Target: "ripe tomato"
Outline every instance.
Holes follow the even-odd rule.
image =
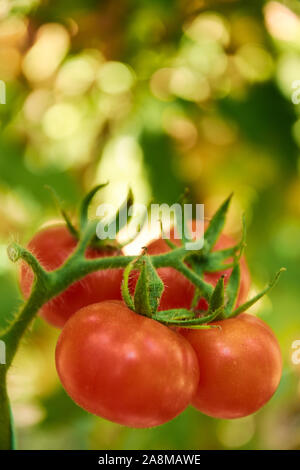
[[[62,293],[44,305],[41,310],[41,316],[45,318],[51,325],[58,327],[62,327],[71,315],[81,308],[92,303],[112,299],[121,299],[121,287],[123,269],[109,269],[107,270],[100,270],[90,274],[81,280],[73,284]],[[47,271],[52,271],[60,267],[75,249],[78,241],[72,236],[65,225],[57,225],[45,228],[38,232],[28,244],[28,248],[37,258],[41,264]],[[20,277],[20,284],[23,295],[26,299],[30,294],[34,276],[30,267],[25,262],[21,264]],[[117,253],[110,250],[100,250],[88,248],[86,252],[86,257],[91,259],[106,256],[111,256]]]
[[[217,322],[221,329],[216,328],[208,330],[195,330],[181,329],[180,331],[193,347],[198,357],[200,377],[197,393],[192,401],[193,406],[205,414],[216,418],[229,419],[242,417],[252,414],[263,406],[272,396],[276,390],[280,380],[282,368],[282,362],[279,344],[274,334],[268,325],[261,320],[248,314],[242,314],[234,318]]]
[[[165,287],[160,303],[159,310],[166,310],[176,308],[190,308],[191,303],[194,295],[194,285],[184,276],[173,268],[170,267],[158,268],[158,273],[164,283]],[[240,305],[246,301],[249,292],[250,284],[250,273],[244,256],[240,260],[241,276],[239,293],[237,299],[236,306]],[[153,255],[167,252],[171,250],[164,239],[159,238],[148,245],[147,254]],[[219,278],[223,275],[225,284],[227,283],[232,270],[231,268],[221,271],[204,274],[204,280],[215,286]],[[214,251],[228,248],[234,246],[235,242],[233,238],[223,234],[221,234],[213,249]],[[206,310],[208,306],[205,299],[200,299],[197,309]],[[180,240],[174,238],[174,236],[171,232],[171,241],[178,246],[180,245]]]
[[[66,323],[59,338],[56,350],[56,367],[62,383],[67,392],[76,403],[88,411],[97,415],[118,423],[132,427],[141,428],[156,426],[167,422],[183,411],[190,402],[196,390],[199,380],[199,369],[195,353],[189,343],[179,334],[152,319],[136,314],[120,301],[107,301],[82,308]]]

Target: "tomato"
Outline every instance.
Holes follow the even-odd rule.
[[[195,330],[181,329],[181,332],[190,343],[196,352],[199,364],[200,378],[197,392],[192,402],[193,406],[203,413],[216,418],[228,419],[244,417],[253,413],[262,407],[272,396],[276,390],[280,380],[282,368],[282,362],[280,349],[277,339],[268,325],[261,320],[248,314],[242,314],[234,318],[213,323],[222,327],[208,330]]]
[[[194,295],[195,290],[193,284],[183,275],[171,267],[158,268],[158,273],[164,283],[165,287],[160,303],[159,310],[166,310],[176,308],[190,308],[191,303]],[[241,275],[240,287],[238,296],[236,306],[240,305],[246,301],[250,286],[250,275],[246,261],[244,255],[240,261]],[[167,252],[171,250],[164,239],[158,239],[149,244],[147,251],[148,255],[153,255]],[[215,286],[219,278],[223,275],[225,284],[226,284],[233,269],[228,269],[212,273],[204,273],[204,280]],[[234,239],[224,234],[221,234],[213,249],[214,251],[228,248],[235,245]],[[200,299],[197,309],[206,310],[208,306],[205,299]],[[171,239],[176,245],[180,246],[180,240],[175,239],[171,232]]]
[[[121,292],[120,288],[122,280],[123,269],[108,269],[98,271],[90,274],[81,280],[73,284],[62,293],[44,305],[40,312],[41,316],[54,326],[58,327],[62,327],[71,315],[81,308],[92,303],[112,299],[121,299]],[[44,228],[36,234],[28,244],[28,248],[37,258],[43,267],[48,271],[55,270],[61,266],[76,248],[77,241],[70,233],[65,225],[57,225]],[[20,277],[20,281],[21,289],[25,298],[29,297],[34,277],[31,269],[25,262],[21,264]],[[101,250],[88,248],[86,252],[86,257],[91,259],[106,256],[114,256],[116,252],[109,250]]]
[[[195,353],[189,343],[179,334],[152,319],[136,314],[120,301],[108,301],[85,307],[72,316],[64,327],[59,338],[56,350],[56,365],[59,376],[66,391],[77,404],[92,413],[112,421],[131,427],[142,428],[160,425],[172,419],[185,409],[190,402],[196,390],[199,380],[199,369]]]

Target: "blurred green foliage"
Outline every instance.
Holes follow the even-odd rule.
[[[174,202],[185,186],[190,186],[194,201],[204,203],[207,217],[230,192],[236,193],[225,229],[236,236],[240,231],[242,211],[246,213],[248,227],[247,254],[253,280],[253,292],[264,285],[278,268],[285,266],[287,271],[274,291],[253,310],[273,327],[280,341],[284,358],[284,372],[280,387],[273,399],[255,416],[233,421],[213,420],[190,409],[170,423],[152,430],[132,430],[88,415],[70,400],[59,385],[54,365],[54,346],[59,333],[37,319],[10,372],[10,390],[21,449],[263,449],[300,448],[300,370],[291,364],[292,342],[300,337],[300,299],[299,295],[300,261],[300,106],[292,102],[293,82],[300,79],[300,10],[298,1],[269,1],[159,0],[151,1],[120,0],[113,2],[83,0],[43,2],[39,0],[13,1],[3,0],[0,5],[0,78],[6,84],[6,103],[0,105],[0,326],[7,322],[21,301],[15,269],[6,259],[6,244],[15,236],[24,244],[41,224],[57,217],[51,196],[43,186],[51,185],[72,211],[83,192],[95,184],[109,179],[110,185],[102,198],[115,202],[123,199],[128,185],[132,186],[137,201]]]

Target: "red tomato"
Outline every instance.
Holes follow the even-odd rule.
[[[179,334],[151,319],[134,313],[124,303],[117,301],[108,301],[85,307],[72,316],[63,329],[58,341],[56,352],[56,367],[63,386],[74,401],[83,408],[92,413],[115,422],[131,427],[142,428],[160,425],[172,419],[185,409],[192,399],[199,381],[199,369],[195,353],[189,343]]]
[[[200,373],[200,378],[197,392],[192,402],[195,407],[203,413],[216,418],[229,419],[242,417],[252,414],[263,406],[272,396],[276,390],[280,380],[282,368],[282,361],[279,344],[274,334],[268,325],[261,320],[248,314],[242,314],[237,317],[223,321],[215,322],[222,329],[198,330],[181,329],[180,331],[193,347],[198,358]]]
[[[190,308],[191,303],[194,295],[194,285],[184,276],[173,268],[170,267],[158,268],[158,273],[164,283],[165,287],[161,300],[159,310],[166,310],[176,308]],[[244,255],[240,261],[241,275],[240,287],[236,306],[240,305],[246,301],[250,286],[250,275]],[[147,251],[148,255],[153,255],[163,253],[170,251],[169,247],[163,239],[158,239],[149,244]],[[224,281],[226,284],[232,271],[232,268],[212,273],[204,273],[204,280],[215,286],[219,278],[223,275],[225,276]],[[235,242],[232,238],[224,234],[221,234],[212,251],[220,250],[234,246]],[[197,309],[207,310],[208,306],[205,299],[200,299]],[[180,240],[174,239],[174,235],[171,234],[171,239],[176,245],[180,246]],[[226,263],[230,263],[229,259]]]
[[[62,327],[71,315],[84,306],[100,301],[112,299],[122,299],[120,287],[122,281],[123,269],[109,269],[107,270],[100,270],[90,274],[81,280],[73,284],[61,294],[48,302],[42,308],[40,313],[51,325],[58,327]],[[48,271],[55,270],[61,266],[76,248],[77,240],[71,235],[66,226],[61,225],[47,227],[38,232],[28,244],[28,248],[37,258],[43,267]],[[21,289],[25,298],[29,297],[34,277],[31,269],[25,262],[21,264],[20,281]],[[88,248],[86,252],[86,257],[91,259],[106,256],[111,256],[117,253],[110,251],[99,250]]]

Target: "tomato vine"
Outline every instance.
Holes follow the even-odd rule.
[[[225,201],[212,219],[205,233],[205,244],[202,250],[187,250],[185,246],[174,247],[168,252],[155,255],[143,254],[137,261],[136,257],[120,255],[89,259],[85,257],[87,247],[97,242],[95,235],[98,221],[88,221],[87,214],[88,206],[93,196],[104,185],[100,185],[89,193],[84,199],[80,210],[79,229],[74,227],[63,210],[63,216],[70,231],[78,237],[78,243],[76,249],[61,267],[51,272],[45,270],[33,254],[16,243],[9,244],[8,255],[12,262],[23,260],[31,267],[35,278],[30,297],[23,304],[11,323],[0,334],[0,340],[4,341],[6,346],[6,364],[0,365],[0,449],[8,449],[13,447],[13,429],[9,402],[6,386],[7,371],[11,365],[23,336],[41,307],[47,302],[58,295],[75,282],[98,270],[125,268],[123,287],[123,297],[128,306],[139,313],[149,316],[158,321],[167,325],[174,325],[190,328],[210,328],[209,322],[218,319],[233,317],[249,307],[273,287],[281,271],[277,274],[272,282],[259,294],[235,310],[234,306],[239,286],[239,260],[243,247],[244,239],[231,249],[222,250],[212,253],[212,248],[223,227],[230,198]],[[196,291],[208,301],[209,309],[205,314],[200,315],[192,309],[174,309],[166,311],[156,311],[163,288],[155,270],[163,267],[171,267],[177,270],[196,286]],[[226,296],[224,296],[224,281],[220,279],[215,288],[203,279],[202,273],[207,269],[216,270],[225,267],[224,262],[230,257],[234,257],[233,268],[226,291]],[[134,298],[130,297],[127,282],[133,268],[141,271]]]

